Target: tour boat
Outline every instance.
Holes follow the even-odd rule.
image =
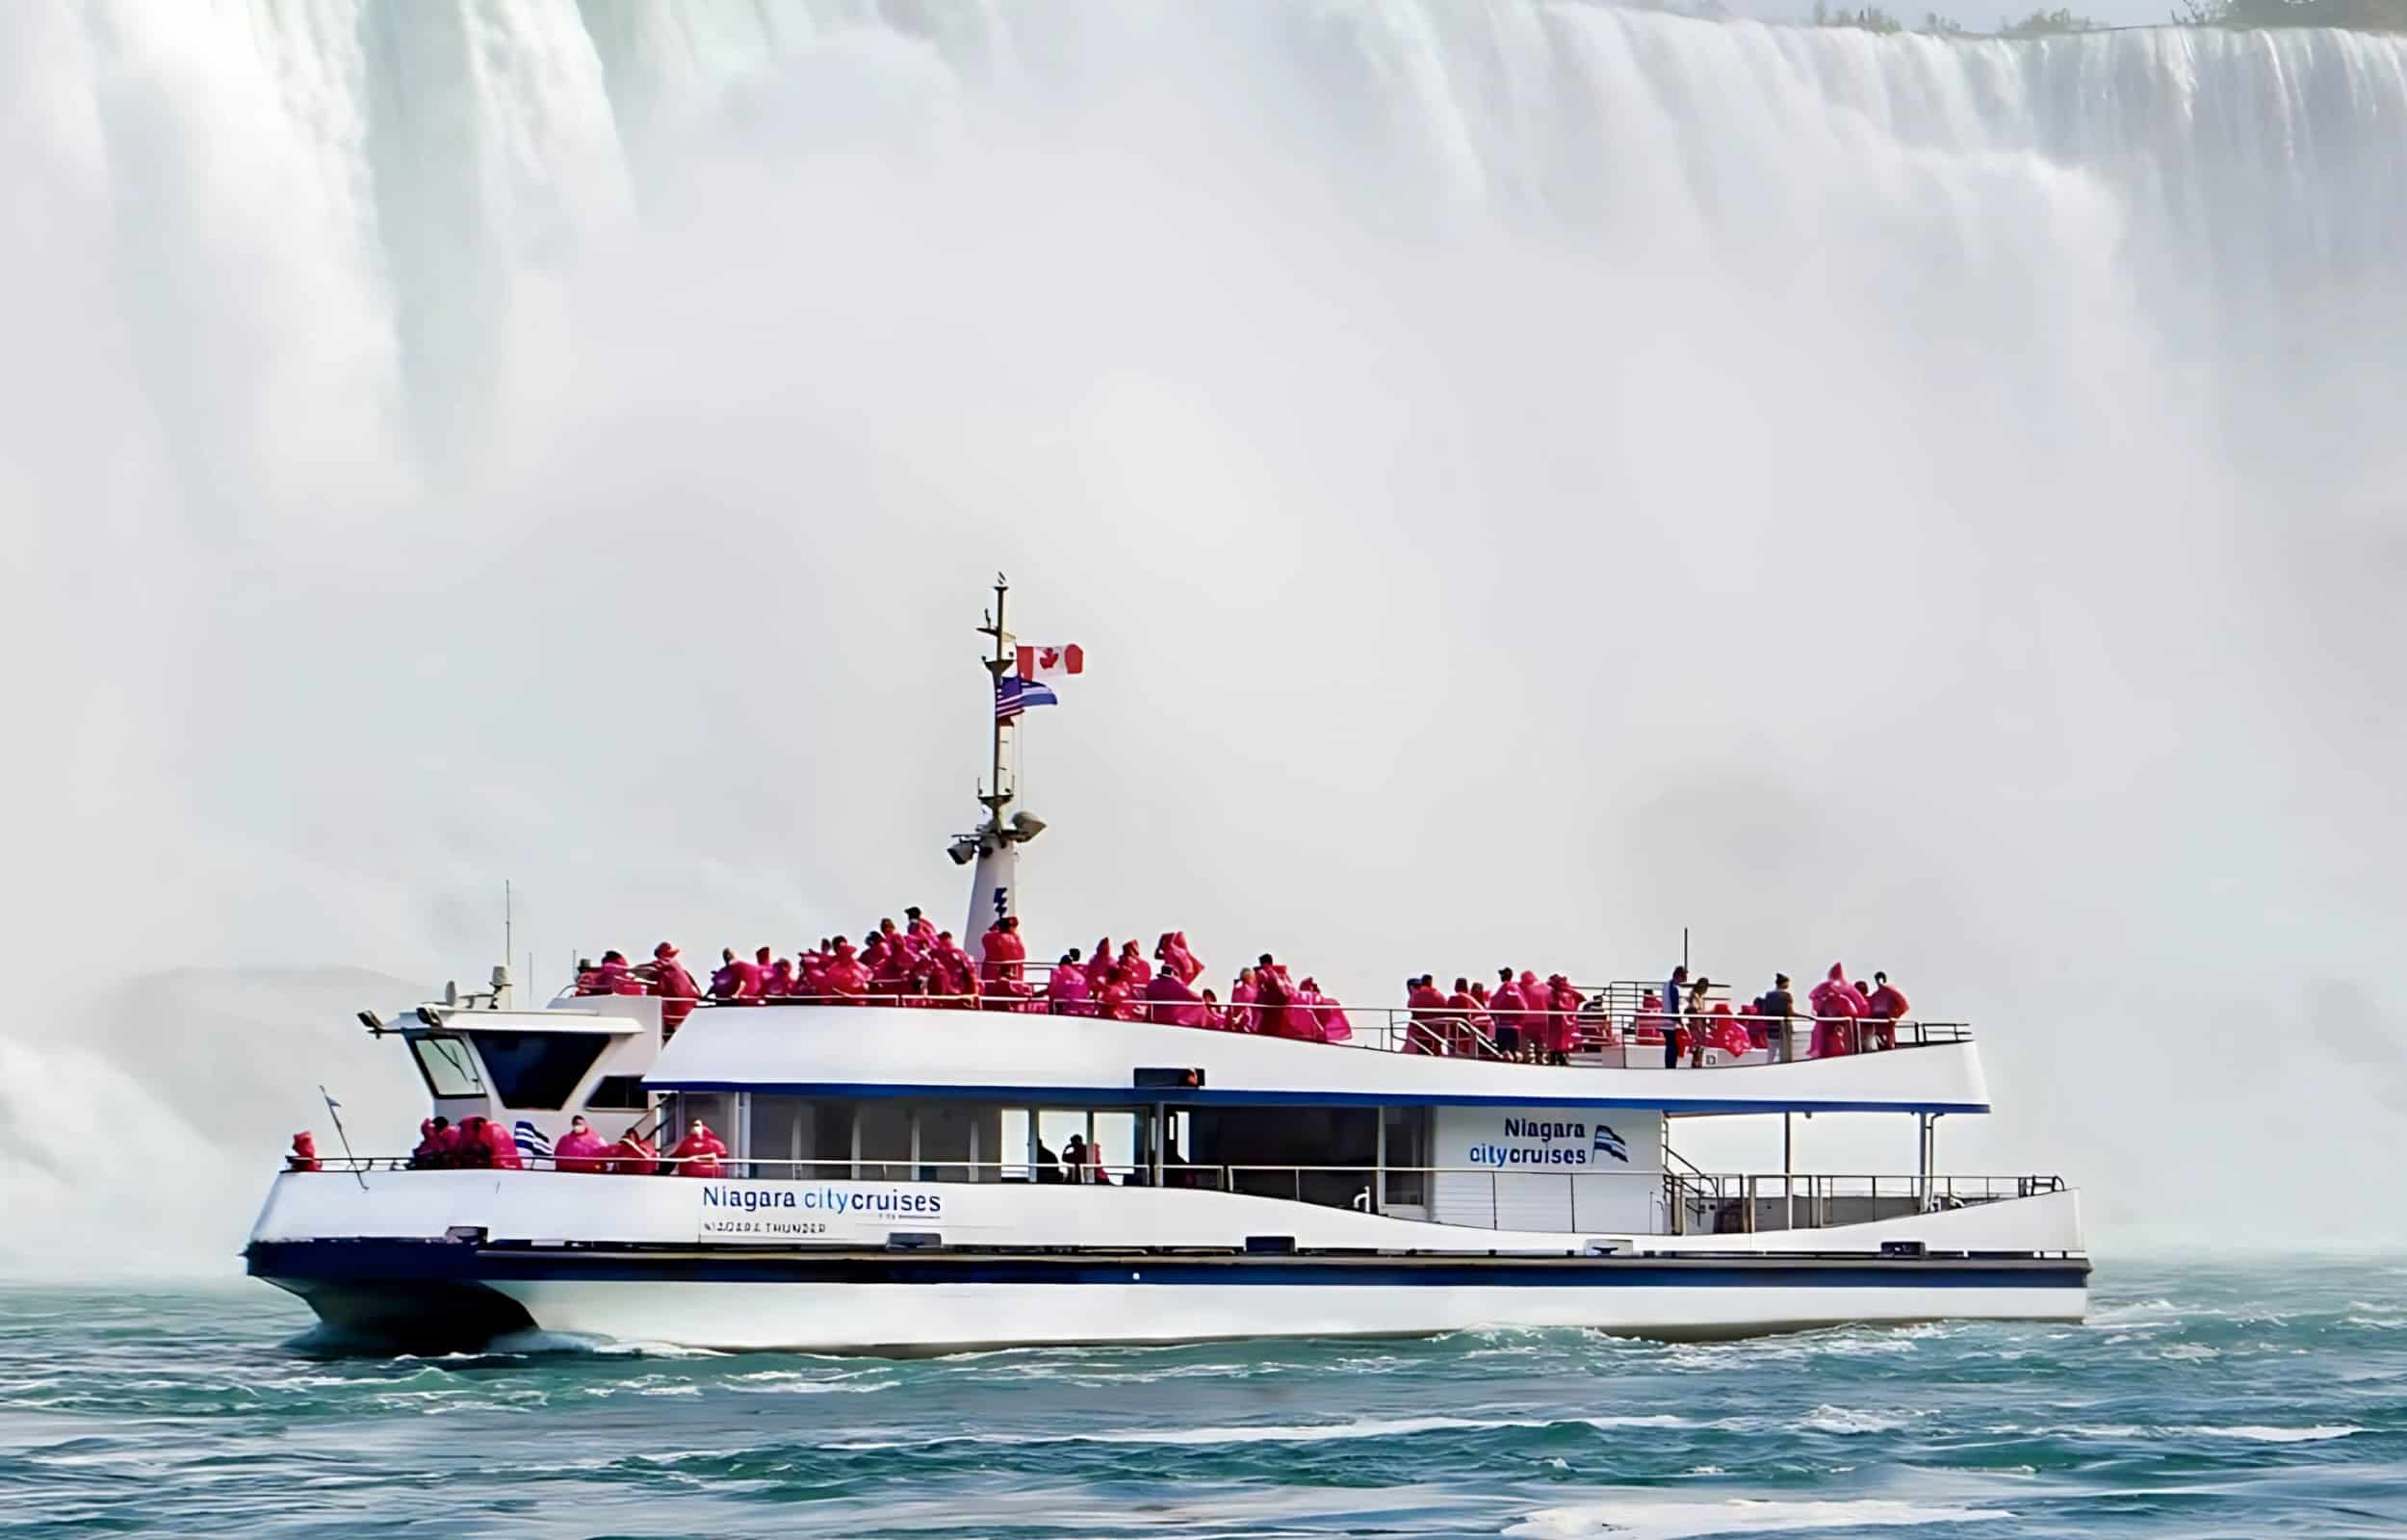
[[[1882,1031],[1896,1046],[1802,1058],[1814,1022],[1773,1023],[1770,1048],[1694,1050],[1667,1068],[1658,1012],[1630,982],[1592,984],[1567,1065],[1507,1060],[1473,1023],[1348,1005],[1355,1037],[1344,1043],[1048,1012],[1041,998],[942,1012],[942,1003],[703,1002],[678,1026],[654,995],[572,993],[525,1009],[499,968],[490,990],[360,1018],[407,1051],[438,1115],[515,1129],[524,1168],[417,1168],[402,1155],[328,1153],[277,1175],[246,1249],[248,1271],[305,1299],[328,1325],[418,1348],[469,1348],[522,1330],[719,1349],[916,1354],[1012,1346],[1423,1335],[1471,1328],[1576,1328],[1665,1339],[1722,1338],[1854,1323],[2082,1320],[2088,1273],[2076,1193],[2053,1175],[1958,1176],[1933,1168],[1938,1119],[1991,1111],[1974,1033],[1961,1024],[1907,1019]],[[1676,1131],[1691,1118],[1877,1112],[1916,1120],[1918,1168],[1892,1175],[1703,1171],[1674,1152]],[[1045,825],[1019,811],[1006,765],[1022,675],[999,584],[985,627],[997,706],[981,825],[951,847],[974,871],[967,940],[1017,909],[1019,850]],[[558,1168],[546,1153],[575,1115],[605,1139],[704,1121],[725,1139],[725,1158],[641,1175]],[[1064,1169],[1048,1145],[1066,1128],[1105,1159]]]

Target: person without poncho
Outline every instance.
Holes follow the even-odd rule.
[[[1843,964],[1834,962],[1825,980],[1815,986],[1808,999],[1816,1019],[1813,1036],[1812,1058],[1839,1057],[1853,1051],[1854,1021],[1865,1014],[1867,1001],[1846,978]]]
[[[1181,1026],[1202,1027],[1211,1024],[1203,997],[1185,981],[1167,967],[1146,983],[1144,994],[1152,1020],[1158,1023]]]
[[[1049,973],[1045,992],[1049,1014],[1060,1015],[1093,1016],[1096,1013],[1087,975],[1072,956],[1066,955]]]
[[[660,1010],[663,1039],[673,1035],[694,1010],[701,991],[691,974],[679,962],[679,950],[665,939],[656,945],[652,962],[639,971],[646,975],[651,991],[662,999]]]
[[[554,1167],[557,1171],[580,1173],[600,1173],[608,1169],[608,1147],[591,1129],[583,1116],[572,1116],[570,1129],[554,1146]]]
[[[726,1174],[724,1161],[728,1154],[726,1146],[701,1119],[697,1118],[690,1123],[688,1133],[670,1152],[676,1174],[693,1177],[720,1177]]]
[[[322,1169],[312,1132],[304,1130],[293,1136],[291,1142],[291,1151],[287,1158],[287,1169],[296,1172],[314,1172]]]

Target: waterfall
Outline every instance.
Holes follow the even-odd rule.
[[[1372,999],[1411,968],[1654,967],[1686,921],[1750,975],[1874,946],[1918,999],[2009,1022],[2000,1158],[2087,1161],[2157,1201],[2099,1098],[2015,1109],[2077,1062],[2145,1067],[2204,1099],[2275,1033],[2354,1066],[2306,1087],[2348,1109],[2307,1152],[2342,1161],[2407,1094],[2377,963],[2396,931],[2396,656],[2407,252],[2407,38],[2161,28],[2008,43],[1707,20],[1564,0],[1256,0],[1210,7],[1038,0],[223,0],[211,6],[98,1],[0,10],[0,147],[11,236],[0,261],[0,496],[21,556],[0,579],[23,741],[8,766],[10,933],[69,999],[15,1023],[0,1127],[40,1127],[42,1057],[87,1052],[145,1082],[138,1004],[79,1050],[74,983],[178,967],[339,964],[473,978],[494,960],[502,878],[531,892],[546,975],[576,946],[802,942],[942,891],[982,725],[957,620],[999,564],[1029,629],[1077,633],[1099,666],[1030,735],[1030,796],[1055,828],[1028,856],[1040,946],[1146,924],[1221,937],[1214,967],[1275,943]],[[311,1067],[239,1040],[258,1091],[143,1109],[240,1150],[233,1200],[316,1102]],[[2215,1045],[2216,1064],[2158,1065],[2146,1040]]]

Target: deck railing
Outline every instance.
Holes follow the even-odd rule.
[[[1626,990],[1608,985],[1586,996],[1605,1003],[1569,1012],[1483,1010],[1470,1014],[1435,1008],[1324,1003],[1343,1012],[1350,1036],[1326,1045],[1491,1062],[1558,1063],[1607,1067],[1702,1068],[1792,1062],[1813,1057],[1818,1039],[1832,1038],[1836,1052],[1850,1054],[1970,1041],[1974,1035],[1970,1023],[1911,1018],[1894,1020],[1792,1014],[1784,1033],[1773,1017],[1649,1010],[1615,1003]],[[690,1013],[805,1006],[968,1011],[1100,1017],[1096,1002],[1048,1002],[1041,997],[872,993],[857,995],[793,995],[689,1001]],[[1222,1004],[1222,1021],[1194,1028],[1308,1041],[1281,1032],[1261,1008]],[[1171,1025],[1193,1005],[1132,1000],[1113,1019]],[[1552,1041],[1558,1018],[1567,1016],[1569,1046],[1557,1057],[1534,1044]],[[1712,1040],[1734,1026],[1749,1035],[1750,1048],[1737,1052]],[[555,1007],[604,997],[564,991],[552,999]],[[1686,1035],[1679,1052],[1667,1058],[1665,1035],[1676,1031]]]
[[[1487,1167],[1385,1167],[1166,1162],[1159,1168],[1160,1186],[1274,1198],[1366,1213],[1395,1213],[1453,1225],[1494,1230],[1724,1234],[1827,1228],[2061,1192],[2062,1178],[2047,1174],[1779,1173],[1704,1172],[1680,1162],[1665,1171],[1517,1171]],[[1027,1161],[687,1159],[658,1155],[636,1163],[653,1170],[589,1173],[666,1179],[704,1174],[742,1180],[830,1180],[1149,1188],[1156,1182],[1153,1166],[1111,1164],[1074,1168],[1057,1176]],[[321,1173],[399,1172],[415,1168],[407,1156],[322,1156]],[[559,1169],[551,1157],[531,1157],[516,1168],[473,1168],[499,1175]]]

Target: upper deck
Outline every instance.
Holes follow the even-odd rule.
[[[1986,1113],[1991,1109],[1976,1045],[1961,1026],[1899,1022],[1895,1049],[1773,1064],[1752,1054],[1697,1067],[1664,1068],[1655,1044],[1575,1054],[1567,1066],[1398,1051],[1411,1031],[1407,1013],[1350,1008],[1359,1040],[1335,1045],[1141,1021],[1008,1012],[771,1004],[700,1011],[668,1042],[643,1079],[650,1091],[746,1091],[840,1098],[983,1099],[1080,1106],[1466,1105],[1661,1109],[1674,1115],[1799,1112]],[[599,1008],[611,1014],[658,1012],[655,999],[623,996],[556,1001],[556,1009]]]

